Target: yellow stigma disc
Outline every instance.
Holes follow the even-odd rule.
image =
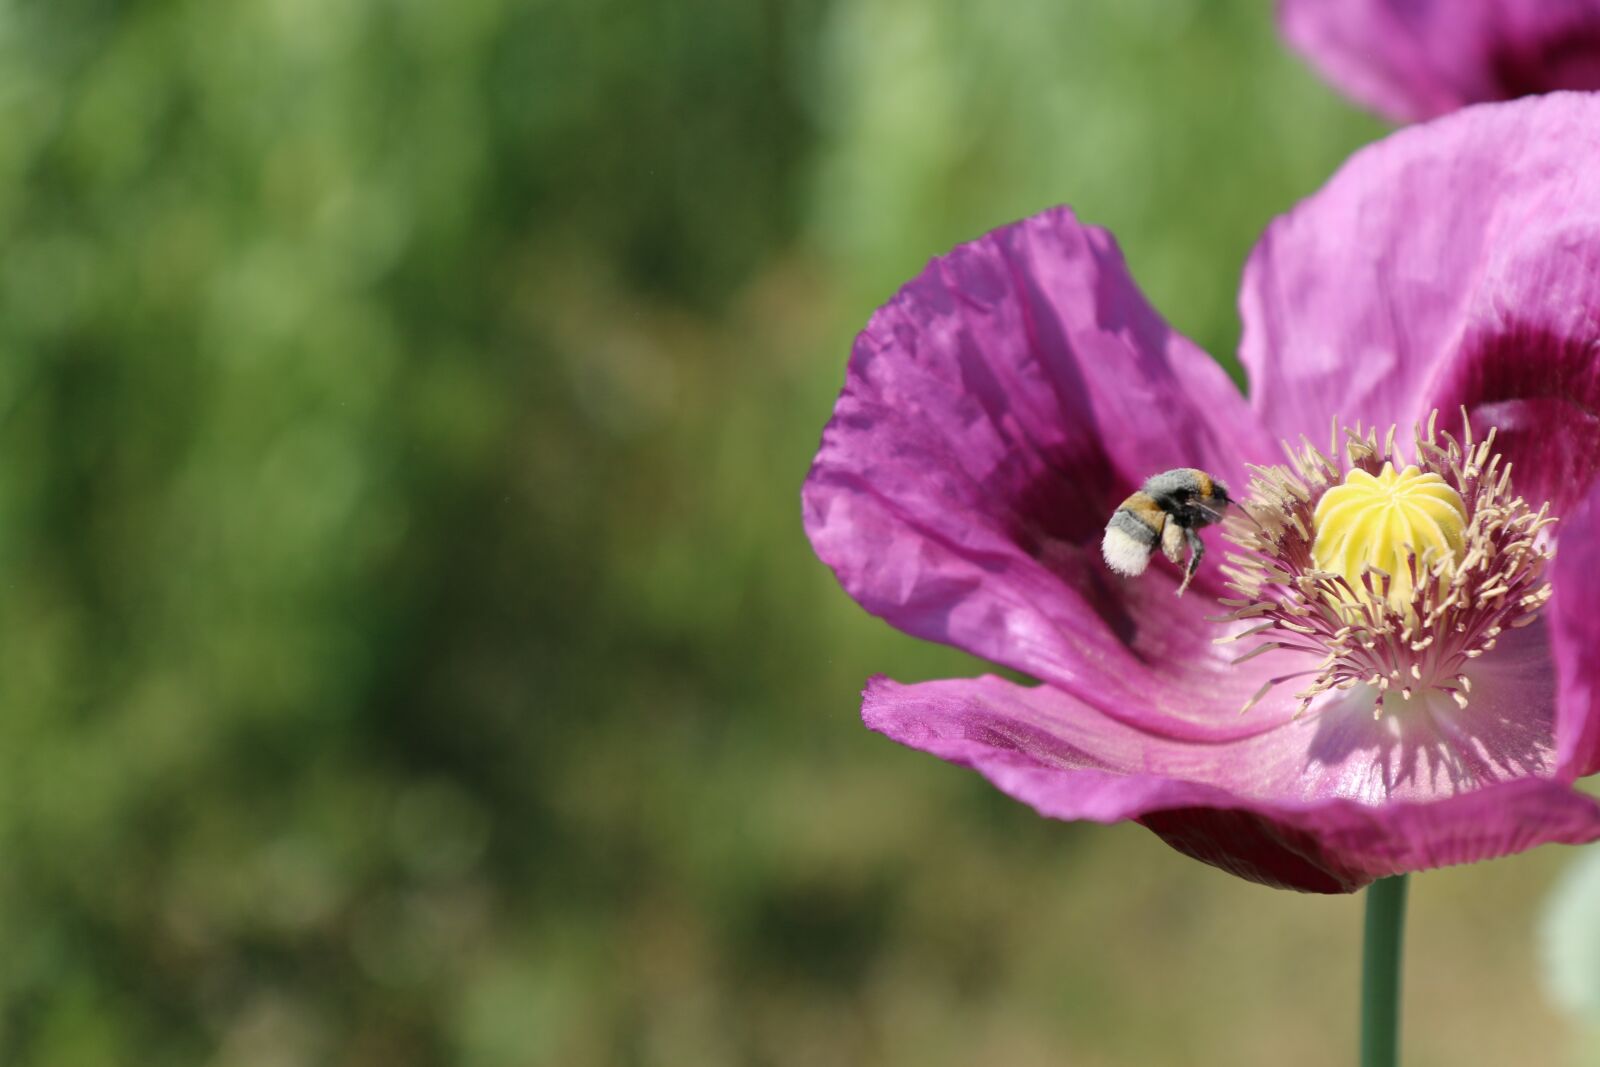
[[[1399,611],[1409,602],[1414,588],[1407,557],[1415,553],[1422,569],[1444,564],[1445,573],[1452,573],[1464,550],[1465,507],[1459,494],[1436,473],[1423,473],[1413,464],[1398,473],[1387,462],[1377,476],[1356,468],[1349,471],[1342,484],[1328,489],[1314,510],[1315,539],[1311,553],[1316,567],[1342,576],[1359,595],[1366,595],[1361,575],[1369,565],[1390,575],[1387,601]]]

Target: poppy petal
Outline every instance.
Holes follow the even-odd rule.
[[[1260,729],[1231,715],[1250,693],[1251,678],[1227,670],[1229,655],[1211,645],[1220,573],[1208,565],[1186,597],[1174,597],[1180,572],[1156,555],[1147,574],[1129,579],[1112,574],[1101,557],[1102,532],[1119,503],[1150,475],[1175,467],[1197,467],[1241,487],[1245,463],[1270,455],[1241,395],[1213,360],[1165,324],[1138,291],[1111,236],[1058,208],[991,233],[934,261],[874,316],[855,343],[846,382],[803,492],[805,525],[817,552],[856,601],[908,633],[955,645],[1137,717],[1169,717],[1171,730],[1231,735]],[[1214,527],[1205,537],[1222,555]]]
[[[1457,720],[1453,730],[1401,722],[1398,717],[1323,713],[1232,743],[1198,743],[1143,732],[1111,719],[1083,702],[1045,685],[1031,688],[989,676],[905,685],[875,678],[864,695],[863,718],[869,727],[903,744],[979,772],[998,788],[1049,817],[1104,822],[1139,820],[1184,853],[1260,883],[1315,892],[1348,892],[1384,875],[1511,854],[1550,841],[1574,843],[1600,838],[1600,804],[1549,776],[1549,719],[1544,719],[1543,744],[1523,751],[1532,764],[1482,757],[1496,742],[1491,734],[1520,696],[1516,685],[1507,686],[1504,705],[1491,700],[1471,719]]]
[[[1355,155],[1321,191],[1272,224],[1248,260],[1241,295],[1244,332],[1241,357],[1250,374],[1252,401],[1259,417],[1277,436],[1322,435],[1335,416],[1384,428],[1397,423],[1403,438],[1437,409],[1443,430],[1459,432],[1463,407],[1478,435],[1496,426],[1500,453],[1515,466],[1516,491],[1533,501],[1550,500],[1558,515],[1576,501],[1600,468],[1600,315],[1600,184],[1594,183],[1592,161],[1600,155],[1600,96],[1559,94],[1469,110],[1399,133]]]
[[[1391,118],[1403,121],[1431,118],[1473,103],[1498,101],[1559,90],[1600,90],[1600,4],[1593,0],[1279,0],[1279,25],[1286,39],[1333,84],[1354,99]]]
[[[1554,596],[1547,608],[1559,685],[1557,732],[1559,763],[1564,775],[1572,779],[1600,771],[1600,526],[1600,487],[1562,521],[1559,549],[1550,573]]]

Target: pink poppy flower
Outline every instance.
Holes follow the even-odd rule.
[[[1351,97],[1393,119],[1407,121],[1430,118],[1473,103],[1501,101],[1555,90],[1600,90],[1600,0],[1278,0],[1279,24],[1285,36],[1327,79]]]
[[[1470,110],[1398,133],[1354,156],[1323,190],[1271,225],[1248,261],[1240,294],[1248,401],[1207,354],[1168,327],[1138,291],[1111,236],[1059,208],[1000,229],[935,260],[874,315],[855,343],[845,383],[803,491],[804,521],[815,549],[859,604],[912,635],[952,644],[1038,680],[1030,686],[991,676],[905,685],[875,677],[863,696],[866,725],[897,741],[969,768],[1050,818],[1141,822],[1179,850],[1253,881],[1308,891],[1350,892],[1382,876],[1600,838],[1600,805],[1571,784],[1600,767],[1600,491],[1592,492],[1600,455],[1600,97],[1560,94]],[[1112,573],[1100,551],[1108,518],[1151,474],[1198,467],[1230,487],[1235,517],[1200,532],[1210,550],[1186,596],[1175,596],[1182,570],[1156,558],[1139,578]],[[1315,535],[1371,528],[1379,546],[1418,546],[1397,565],[1324,574]],[[1402,536],[1362,512],[1364,495],[1397,476],[1435,501],[1384,497],[1421,525]],[[1362,433],[1286,462],[1280,442],[1328,441],[1332,426],[1399,427],[1394,441]]]

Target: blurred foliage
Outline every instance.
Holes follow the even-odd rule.
[[[30,2],[0,10],[0,406],[0,695],[0,1063],[16,1064],[426,1065],[1279,1062],[1343,1062],[1353,995],[1350,905],[1265,893],[1183,861],[1141,834],[1048,825],[935,762],[895,750],[858,727],[854,698],[869,672],[912,678],[978,669],[958,654],[905,640],[856,610],[812,558],[799,528],[797,489],[839,381],[851,331],[931,253],[1058,200],[1117,231],[1159,308],[1222,357],[1233,349],[1236,270],[1256,231],[1380,129],[1337,102],[1281,52],[1263,5],[1189,0],[1024,1],[998,15],[955,0],[687,0],[671,5],[594,0]],[[1484,907],[1520,907],[1530,890],[1497,867],[1478,879],[1439,915],[1482,926]],[[1519,950],[1518,932],[1458,945],[1449,924],[1418,941],[1470,968]],[[1433,1063],[1529,1046],[1442,1025]],[[1464,978],[1447,978],[1412,1019],[1451,1018]],[[1500,995],[1497,1011],[1539,1011]]]
[[[1545,982],[1555,1002],[1586,1027],[1591,1053],[1600,1052],[1600,850],[1585,849],[1581,858],[1570,865],[1550,894],[1540,927],[1541,957]]]

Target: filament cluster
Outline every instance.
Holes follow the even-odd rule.
[[[1476,443],[1464,415],[1464,439],[1436,431],[1437,411],[1414,434],[1413,463],[1422,477],[1434,475],[1460,499],[1465,517],[1458,536],[1385,546],[1388,570],[1367,562],[1349,575],[1318,566],[1330,553],[1317,551],[1319,502],[1353,471],[1392,478],[1398,457],[1393,427],[1380,446],[1377,431],[1335,427],[1327,453],[1304,441],[1298,449],[1286,445],[1287,465],[1253,466],[1242,515],[1229,518],[1224,535],[1242,551],[1229,553],[1222,569],[1236,595],[1220,602],[1230,610],[1217,621],[1253,624],[1219,641],[1256,641],[1235,663],[1278,649],[1296,650],[1319,658],[1313,667],[1268,679],[1240,711],[1246,711],[1275,687],[1303,677],[1312,679],[1296,695],[1302,715],[1327,691],[1369,686],[1376,718],[1392,694],[1404,701],[1429,690],[1440,690],[1465,709],[1471,697],[1470,663],[1491,650],[1505,630],[1530,624],[1551,595],[1543,573],[1552,551],[1546,530],[1556,521],[1546,504],[1534,510],[1511,490],[1511,468],[1494,450],[1494,431]]]

